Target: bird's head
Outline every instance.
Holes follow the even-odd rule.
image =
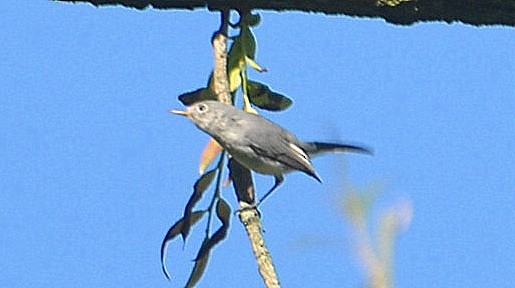
[[[216,122],[232,107],[226,104],[217,101],[209,100],[197,102],[189,106],[184,110],[170,110],[169,112],[176,115],[187,116],[196,126],[210,134],[218,132],[212,130],[217,128]]]

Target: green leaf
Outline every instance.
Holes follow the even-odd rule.
[[[256,41],[254,36],[252,32],[249,27],[241,27],[240,35],[235,38],[228,53],[228,76],[230,87],[230,91],[232,92],[236,91],[241,84],[241,78],[240,74],[246,62],[246,58],[254,59],[256,52]]]
[[[241,79],[241,68],[242,67],[238,66],[228,71],[229,72],[228,79],[231,93],[235,92],[241,85],[242,80]]]
[[[198,255],[196,259],[195,260],[195,264],[187,283],[185,287],[187,288],[194,287],[198,282],[202,276],[204,272],[208,262],[210,254],[208,249],[207,253],[203,253],[203,255],[200,255],[200,252],[204,246],[206,246],[209,240],[208,238],[205,238],[202,245]]]
[[[245,56],[243,52],[241,40],[241,35],[237,35],[234,39],[229,50],[228,55],[228,66],[229,70],[237,66],[238,66],[238,62]]]
[[[247,64],[254,69],[259,72],[267,72],[267,69],[265,68],[263,68],[252,59],[248,57],[245,58]]]
[[[256,49],[256,41],[254,36],[250,28],[248,27],[242,27],[241,30],[240,35],[242,42],[242,47],[244,52],[244,56],[246,56],[252,59],[255,59]]]
[[[216,95],[211,89],[207,88],[201,88],[194,91],[185,93],[178,96],[179,101],[185,105],[185,106],[189,106],[197,102],[207,100],[215,100],[217,99]]]
[[[161,263],[163,272],[168,280],[170,278],[165,266],[165,260],[166,250],[168,243],[174,239],[182,230],[184,225],[192,226],[200,220],[206,211],[205,210],[201,211],[196,211],[189,214],[186,218],[184,217],[177,221],[168,231],[162,243],[161,248]]]
[[[257,26],[261,22],[261,18],[260,14],[249,14],[251,13],[244,15],[244,22],[249,26],[253,27]]]
[[[241,69],[243,68],[245,56],[243,50],[240,35],[234,39],[234,40],[228,53],[228,79],[230,86],[230,91],[232,92],[236,91],[241,84],[241,75],[240,77]]]
[[[225,226],[229,224],[230,214],[231,216],[231,211],[230,207],[224,199],[220,198],[217,203],[216,210],[217,216],[220,221],[221,221],[223,226]]]
[[[183,218],[188,222],[188,216],[191,212],[194,207],[202,197],[205,191],[212,182],[214,178],[217,168],[205,173],[198,179],[194,185],[194,191],[187,203],[185,207]],[[184,242],[185,242],[190,230],[191,226],[189,223],[185,222],[181,229],[181,234]]]
[[[273,111],[281,111],[287,109],[293,102],[292,100],[285,96],[276,92],[272,91],[268,86],[258,82],[247,80],[247,88],[249,100],[252,104],[262,109]]]

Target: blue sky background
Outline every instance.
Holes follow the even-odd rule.
[[[261,207],[267,243],[284,287],[362,287],[364,274],[353,253],[348,226],[336,205],[344,185],[367,189],[371,184],[384,186],[376,212],[401,199],[409,199],[415,208],[411,226],[398,239],[395,260],[395,287],[511,287],[515,281],[515,224],[515,151],[515,35],[512,27],[474,27],[461,24],[425,23],[403,28],[377,20],[298,13],[262,13],[262,24],[254,30],[258,43],[257,61],[270,70],[265,74],[250,73],[252,77],[293,98],[295,103],[288,111],[278,114],[262,113],[307,140],[343,140],[367,144],[375,149],[376,156],[347,155],[327,156],[313,161],[324,185],[300,173],[289,174],[284,185]],[[9,0],[0,2],[0,230],[0,287],[180,287],[185,283],[203,233],[203,224],[195,227],[184,251],[179,240],[169,246],[168,265],[173,281],[167,281],[160,270],[159,247],[168,228],[179,218],[197,177],[198,156],[208,138],[185,119],[170,115],[166,109],[181,108],[177,95],[204,86],[213,62],[209,38],[218,25],[218,14],[205,11],[141,11],[116,7],[97,9],[91,5]],[[227,240],[215,248],[200,287],[260,287],[261,281],[242,225],[234,219]],[[273,182],[272,177],[256,176],[257,188],[262,194]],[[222,192],[232,206],[236,206],[231,188]]]

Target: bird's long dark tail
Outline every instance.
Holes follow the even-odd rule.
[[[313,142],[304,142],[302,147],[307,154],[311,157],[317,156],[326,153],[357,153],[368,154],[372,155],[373,151],[369,148],[362,146],[346,144],[335,143]]]

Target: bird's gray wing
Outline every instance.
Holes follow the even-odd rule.
[[[244,139],[240,139],[241,142],[246,144],[259,156],[277,161],[287,168],[285,172],[289,170],[300,170],[320,181],[309,159],[308,155],[300,145],[295,136],[285,129],[265,118],[254,114],[245,114],[246,116],[237,117],[233,122],[238,125],[238,134]]]
[[[266,134],[266,141],[253,142],[250,147],[254,152],[260,156],[280,162],[282,164],[290,170],[299,170],[311,176],[320,182],[320,178],[316,174],[307,154],[297,143],[296,138],[284,129],[282,133],[270,134]]]

